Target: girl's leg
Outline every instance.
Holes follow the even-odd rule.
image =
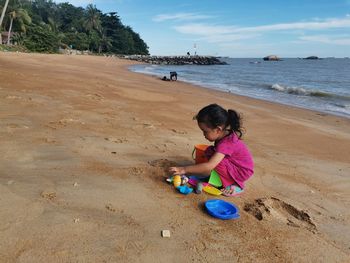
[[[224,159],[224,160],[220,162],[218,166],[214,169],[220,176],[221,182],[222,180],[223,187],[221,190],[224,196],[234,196],[239,194],[243,192],[243,189],[239,186],[228,172],[227,165],[232,165],[226,162],[228,162],[228,161]]]

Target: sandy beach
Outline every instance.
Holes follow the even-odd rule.
[[[126,68],[134,62],[108,57],[52,55],[16,53],[0,53],[0,188],[0,262],[350,262],[350,119],[258,100],[194,86],[181,82],[165,82],[153,77],[130,72]],[[194,144],[207,143],[192,118],[201,107],[214,102],[242,113],[245,132],[244,139],[255,159],[255,174],[248,182],[244,193],[238,197],[214,197],[205,193],[182,195],[165,182],[168,167],[175,164],[187,164],[193,162],[191,155]],[[241,219],[224,221],[209,216],[204,209],[204,201],[219,198],[236,204],[240,210]],[[171,238],[162,238],[161,230],[171,230]]]

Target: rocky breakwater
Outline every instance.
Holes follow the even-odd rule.
[[[219,60],[217,57],[209,56],[154,56],[134,55],[126,55],[121,57],[121,58],[128,59],[151,64],[166,65],[226,65],[227,63]]]

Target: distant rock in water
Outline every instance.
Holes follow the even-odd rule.
[[[227,63],[220,60],[216,57],[210,56],[157,56],[135,55],[125,55],[123,56],[118,56],[121,58],[128,59],[151,64],[168,65],[226,65]]]
[[[270,55],[265,57],[262,59],[265,61],[280,61],[281,60],[278,56],[274,55]]]
[[[310,56],[303,59],[307,59],[316,60],[320,58],[316,56],[315,56]]]

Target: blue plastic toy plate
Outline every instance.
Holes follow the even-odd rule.
[[[239,209],[234,204],[218,199],[213,199],[205,202],[205,206],[209,214],[214,217],[225,220],[230,219],[236,219],[240,217],[239,213]]]
[[[181,185],[183,186],[178,186],[177,188],[179,192],[185,195],[186,195],[192,192],[193,190],[193,188],[191,188],[186,185]]]

